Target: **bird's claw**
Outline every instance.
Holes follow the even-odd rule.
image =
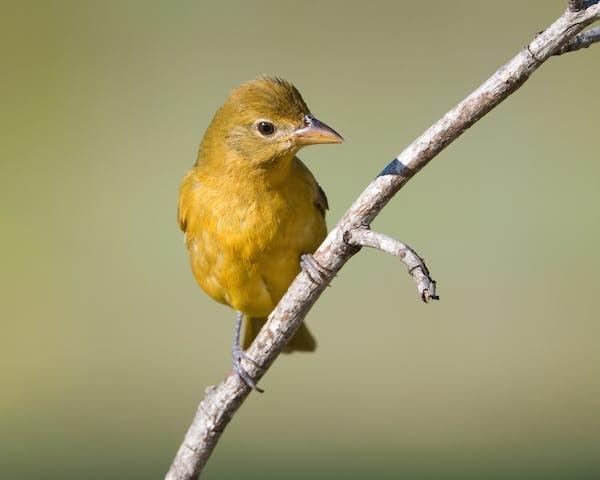
[[[259,367],[258,363],[243,350],[241,349],[237,349],[232,352],[233,362],[233,368],[242,381],[251,388],[255,390],[260,393],[264,393],[264,390],[257,386],[256,382],[252,379],[248,373],[241,364],[241,360],[245,360],[258,367]]]
[[[303,254],[300,259],[300,265],[302,269],[313,283],[318,284],[325,283],[330,275],[331,275],[331,271],[330,271],[324,267],[316,260],[312,254]]]
[[[243,350],[241,348],[239,349],[234,350],[232,354],[234,361],[238,361],[245,360],[254,365],[255,367],[260,368],[260,365],[249,355]]]

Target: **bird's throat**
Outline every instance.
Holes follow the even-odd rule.
[[[294,151],[271,159],[266,162],[261,163],[255,170],[255,174],[271,185],[278,185],[286,181],[292,173],[292,169],[294,160]]]
[[[222,157],[212,155],[207,157],[201,154],[196,165],[197,172],[204,182],[212,180],[229,182],[234,185],[241,185],[254,184],[258,187],[263,186],[267,188],[278,186],[286,182],[293,173],[294,157],[295,152],[292,151],[263,160],[242,157],[236,152],[228,152]]]

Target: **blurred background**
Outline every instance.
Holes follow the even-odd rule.
[[[203,131],[232,86],[266,72],[295,82],[316,115],[345,135],[345,145],[307,148],[301,155],[329,195],[331,227],[370,180],[411,141],[563,12],[567,0],[485,2],[475,1],[301,2],[38,1],[4,3],[0,30],[2,55],[0,171],[2,207],[0,457],[2,479],[162,479],[205,390],[229,373],[233,313],[205,296],[193,280],[175,218],[179,181],[193,162]],[[225,433],[205,471],[206,479],[357,478],[600,479],[600,341],[598,290],[600,228],[599,99],[600,46],[550,60],[521,90],[470,130],[405,187],[375,222],[376,228],[412,245],[426,258],[439,287],[440,303],[422,305],[402,265],[378,252],[364,251],[352,259],[306,319],[320,342],[316,354],[281,357],[261,382],[267,393],[250,397]]]

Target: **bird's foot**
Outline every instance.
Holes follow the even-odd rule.
[[[330,275],[331,275],[331,271],[321,265],[315,258],[312,254],[303,254],[300,259],[300,265],[302,269],[308,276],[313,283],[318,284],[325,283]]]
[[[232,354],[233,360],[233,369],[241,379],[246,385],[260,393],[264,393],[264,390],[257,386],[256,382],[252,379],[248,373],[243,367],[241,363],[242,360],[246,360],[256,366],[259,367],[256,361],[249,356],[245,351],[240,348],[233,350]]]

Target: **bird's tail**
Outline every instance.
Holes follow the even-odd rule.
[[[294,351],[301,351],[310,352],[316,350],[316,340],[303,322],[300,327],[284,349],[284,353],[290,353]],[[243,349],[247,349],[255,338],[266,321],[266,318],[260,318],[244,317],[244,330],[242,346]]]

